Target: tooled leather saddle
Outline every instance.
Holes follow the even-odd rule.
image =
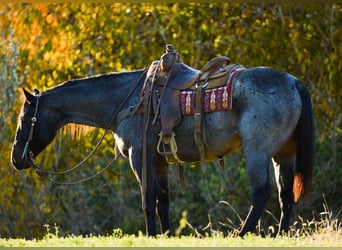
[[[198,144],[203,144],[202,139],[201,122],[202,100],[202,93],[204,89],[212,89],[220,87],[228,80],[230,73],[233,69],[235,65],[229,65],[230,59],[225,56],[217,57],[211,60],[200,70],[195,69],[181,62],[178,52],[174,48],[174,46],[170,44],[166,46],[166,53],[162,55],[159,61],[154,61],[149,68],[146,77],[143,90],[145,96],[149,96],[152,101],[143,105],[153,105],[154,121],[160,116],[161,126],[160,140],[158,144],[158,149],[161,141],[165,144],[169,144],[174,137],[173,128],[180,124],[182,116],[179,103],[180,91],[185,90],[192,90],[196,92],[196,111],[194,115],[195,119],[195,140],[198,147],[203,147]],[[170,154],[175,155],[177,149],[171,149],[171,153],[158,150],[159,153],[166,155]],[[198,149],[202,160],[204,154],[203,149]]]

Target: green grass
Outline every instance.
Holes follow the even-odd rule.
[[[8,239],[7,240],[3,239],[0,240],[0,247],[152,247],[150,246],[157,247],[261,247],[265,246],[270,247],[342,247],[342,231],[336,232],[315,234],[310,236],[296,237],[261,238],[260,236],[249,235],[243,239],[235,237],[212,237],[198,238],[191,236],[173,237],[169,238],[161,236],[154,238],[147,238],[144,236],[139,236],[125,235],[121,237],[112,236],[88,237],[75,236],[63,237],[50,236],[40,240]]]
[[[147,238],[141,232],[138,236],[130,235],[126,235],[119,229],[114,230],[112,235],[104,236],[87,236],[89,237],[76,236],[60,237],[56,234],[48,233],[40,240],[10,239],[0,239],[0,247],[265,247],[263,246],[272,247],[342,247],[342,229],[322,228],[318,229],[307,224],[310,228],[314,228],[315,232],[308,230],[304,231],[298,230],[295,232],[302,235],[284,236],[275,238],[269,237],[264,238],[254,235],[247,235],[242,239],[238,237],[224,237],[219,233],[215,236],[206,237],[200,238],[193,236],[168,237],[160,235],[155,238]]]
[[[342,224],[336,215],[334,216],[327,206],[324,206],[324,212],[320,213],[320,220],[305,221],[300,217],[290,228],[290,232],[285,236],[280,236],[276,238],[268,236],[264,238],[253,234],[246,235],[243,239],[239,237],[234,237],[234,231],[228,236],[224,237],[222,232],[211,230],[211,237],[195,237],[196,233],[190,236],[168,237],[159,234],[156,238],[148,238],[140,232],[138,236],[125,234],[121,229],[114,229],[112,235],[102,236],[87,236],[87,237],[71,235],[67,237],[59,237],[59,229],[57,225],[52,226],[44,225],[47,232],[43,238],[30,240],[22,239],[6,239],[0,238],[0,247],[266,247],[322,247],[326,248],[337,247],[342,248]],[[187,223],[190,228],[193,227]]]

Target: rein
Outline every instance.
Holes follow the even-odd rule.
[[[148,72],[145,68],[143,73],[138,79],[126,97],[121,103],[114,113],[109,117],[111,117],[105,131],[92,151],[81,161],[75,166],[67,170],[58,172],[43,170],[36,164],[34,159],[34,155],[29,145],[33,138],[33,134],[35,125],[37,121],[37,116],[39,104],[39,91],[35,89],[34,93],[36,97],[36,102],[35,111],[33,116],[31,120],[31,125],[28,138],[23,151],[22,159],[25,159],[28,164],[35,169],[36,173],[40,176],[48,178],[48,175],[62,175],[74,171],[84,164],[87,160],[91,158],[99,147],[108,131],[112,125],[115,120],[116,126],[124,119],[134,114],[140,104],[140,103],[135,107],[131,107],[127,110],[122,110],[124,106],[135,90],[139,84],[143,76]],[[93,175],[77,181],[71,182],[60,182],[53,179],[49,178],[50,181],[57,184],[70,185],[81,183],[89,180],[96,177],[106,170],[116,159],[115,156],[105,167]]]

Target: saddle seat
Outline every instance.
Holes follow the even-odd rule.
[[[196,83],[197,85],[206,81],[210,84],[206,87],[209,89],[219,87],[218,83],[222,85],[222,81],[216,82],[218,81],[208,81],[210,80],[224,76],[226,76],[228,71],[227,68],[230,62],[229,58],[225,56],[220,56],[222,57],[217,57],[211,60],[200,70],[195,69],[185,64],[180,62],[176,62],[172,71],[168,78],[167,87],[180,90],[189,89],[196,89]],[[169,72],[161,71],[160,77],[165,79]],[[158,85],[159,80],[157,80]]]
[[[190,87],[195,84],[201,73],[201,71],[193,68],[183,63],[176,63],[174,66],[174,71],[172,75],[171,75],[167,86],[175,89],[185,89]]]

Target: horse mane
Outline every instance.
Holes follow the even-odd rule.
[[[48,94],[52,93],[53,91],[60,90],[65,88],[76,87],[81,84],[88,83],[94,83],[94,80],[98,79],[107,84],[108,81],[113,83],[112,78],[116,76],[121,76],[125,74],[129,74],[133,73],[140,74],[146,69],[140,69],[136,70],[119,72],[111,72],[102,74],[98,74],[80,78],[71,79],[49,88],[42,92],[42,96]],[[62,127],[61,132],[63,134],[70,135],[73,140],[79,140],[83,136],[87,135],[96,128],[90,126],[72,123],[70,123]],[[127,89],[124,89],[124,90],[126,94]]]
[[[73,123],[69,123],[62,128],[62,133],[70,135],[73,140],[78,140],[83,136],[87,135],[92,132],[95,128],[94,127],[78,124]]]

